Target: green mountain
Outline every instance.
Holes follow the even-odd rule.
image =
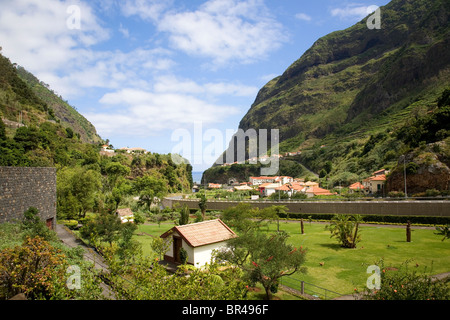
[[[51,121],[59,123],[66,128],[70,128],[74,133],[79,135],[81,141],[91,143],[97,143],[102,141],[95,128],[87,119],[80,114],[61,97],[54,93],[48,86],[22,67],[15,64],[11,63],[9,59],[0,54],[0,113],[2,118],[14,122],[19,122],[26,125],[38,125],[44,122]]]
[[[403,127],[418,124],[417,120],[437,111],[437,101],[450,86],[450,32],[449,24],[450,2],[443,0],[394,0],[380,9],[381,29],[370,29],[367,25],[367,17],[348,29],[331,33],[318,40],[280,76],[268,82],[259,92],[252,106],[240,122],[239,127],[245,131],[249,129],[279,129],[280,135],[279,149],[281,154],[288,152],[301,151],[300,155],[287,158],[301,164],[320,176],[326,177],[331,185],[341,182],[348,183],[361,180],[380,168],[395,169],[402,155],[419,147],[405,140]],[[430,128],[442,130],[439,139],[423,139],[424,143],[434,143],[438,140],[446,141],[448,127]],[[205,177],[214,177],[219,169],[215,167],[205,172]],[[445,154],[435,159],[446,159]],[[231,152],[236,154],[236,150],[225,150]]]
[[[45,84],[21,67],[11,63],[9,59],[0,54],[0,166],[51,167],[57,167],[57,219],[70,219],[83,217],[87,211],[98,212],[112,212],[120,206],[131,206],[138,211],[146,211],[154,202],[154,197],[161,197],[169,193],[192,191],[192,166],[187,163],[175,164],[170,154],[163,154],[140,152],[128,153],[123,150],[108,153],[100,149],[105,142],[98,135],[94,126]],[[139,197],[139,202],[134,199]]]

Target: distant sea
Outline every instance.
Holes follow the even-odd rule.
[[[201,183],[201,179],[202,177],[203,171],[198,172],[194,172],[193,170],[192,174],[193,182],[199,184]]]

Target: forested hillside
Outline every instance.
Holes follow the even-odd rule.
[[[171,156],[154,153],[128,153],[118,150],[114,153],[101,154],[101,147],[105,142],[98,136],[94,127],[80,114],[60,97],[54,94],[50,88],[24,69],[13,64],[6,58],[0,55],[0,166],[23,166],[56,167],[57,173],[58,219],[80,219],[89,211],[100,212],[111,212],[123,205],[124,198],[137,198],[141,207],[149,207],[156,202],[156,198],[174,192],[190,192],[192,185],[192,165],[183,163],[178,165],[172,161]]]

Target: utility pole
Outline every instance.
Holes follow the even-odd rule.
[[[404,156],[404,182],[405,194],[405,198],[407,198],[407,189],[406,174],[406,153]]]

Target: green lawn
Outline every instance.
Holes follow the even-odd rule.
[[[290,235],[290,241],[296,246],[302,246],[307,249],[306,266],[308,270],[306,274],[295,274],[294,278],[343,294],[351,294],[355,288],[364,289],[367,279],[370,275],[366,273],[367,267],[378,262],[383,258],[385,266],[393,266],[398,267],[408,260],[412,261],[408,264],[411,268],[416,268],[416,264],[421,272],[429,272],[433,275],[450,271],[450,240],[442,241],[442,236],[434,235],[435,229],[412,229],[412,242],[406,242],[406,233],[405,228],[401,228],[378,226],[361,226],[361,240],[356,249],[341,248],[335,238],[330,238],[330,232],[324,228],[326,224],[304,223],[305,234],[301,235],[299,223],[291,223],[280,222],[280,229],[287,231]],[[272,225],[269,232],[276,230],[276,225]],[[319,265],[323,261],[323,266]]]
[[[434,274],[450,272],[450,240],[442,241],[442,237],[434,234],[434,229],[412,229],[412,242],[406,242],[406,232],[404,228],[377,226],[360,226],[362,241],[358,244],[356,249],[349,249],[341,248],[335,239],[330,237],[330,232],[324,229],[326,224],[304,222],[305,235],[300,233],[300,223],[280,221],[280,229],[289,232],[291,243],[298,247],[302,246],[307,249],[306,266],[308,270],[306,274],[297,274],[291,277],[300,280],[343,294],[351,294],[355,288],[364,289],[367,279],[370,275],[366,273],[367,267],[383,259],[386,266],[399,266],[406,261],[411,260],[409,266],[415,269],[417,263],[419,271]],[[174,223],[162,223],[160,227],[156,224],[148,225],[140,225],[137,233],[143,232],[158,236],[172,227]],[[150,237],[144,235],[134,237],[143,244],[144,254],[151,254]],[[275,232],[277,227],[275,222],[266,232]],[[287,285],[287,281],[282,282]]]

